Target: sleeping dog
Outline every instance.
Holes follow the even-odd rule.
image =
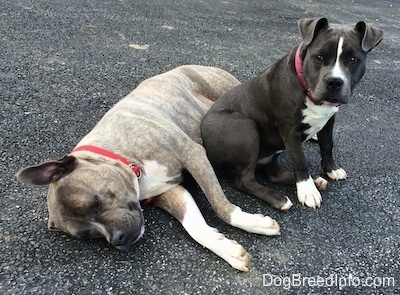
[[[238,80],[223,70],[211,67],[193,66],[183,66],[144,81],[139,86],[107,112],[94,128],[81,140],[73,150],[61,158],[23,169],[16,175],[20,181],[39,185],[49,185],[47,199],[49,214],[48,227],[53,230],[62,231],[78,238],[105,237],[111,244],[119,249],[126,250],[144,234],[144,221],[140,201],[155,197],[155,204],[177,218],[192,238],[224,259],[235,268],[244,271],[249,269],[250,257],[243,247],[236,242],[227,238],[206,223],[190,193],[181,185],[183,169],[189,171],[202,189],[216,213],[224,222],[249,232],[267,235],[277,235],[281,231],[276,221],[267,216],[246,213],[228,201],[219,183],[202,145],[200,125],[202,119],[214,100],[233,87],[239,84]]]

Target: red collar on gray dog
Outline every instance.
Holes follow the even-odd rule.
[[[96,146],[88,145],[83,145],[85,146],[80,146],[74,149],[72,152],[83,151],[87,151],[95,153],[109,158],[117,160],[129,166],[137,177],[138,178],[140,178],[142,173],[140,167],[132,163],[125,158],[110,151]]]
[[[297,49],[296,51],[295,58],[295,67],[297,76],[304,90],[305,95],[315,104],[317,104],[312,95],[304,76],[302,72],[303,65],[302,64],[302,60],[300,56],[301,48],[302,44],[300,44]]]

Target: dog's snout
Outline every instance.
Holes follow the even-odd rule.
[[[130,236],[126,233],[123,231],[119,229],[112,231],[112,234],[110,242],[113,246],[124,246],[129,242],[130,238]]]
[[[116,229],[111,232],[110,240],[110,244],[120,250],[127,251],[130,249],[131,245],[137,241],[143,236],[144,230],[144,226],[142,225],[136,230],[137,231]]]
[[[344,81],[340,78],[335,77],[331,77],[326,80],[326,86],[329,90],[333,91],[337,91],[341,89],[344,83]]]

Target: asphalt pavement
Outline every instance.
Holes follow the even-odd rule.
[[[321,1],[290,0],[286,1],[216,0],[122,0],[116,1],[62,0],[0,0],[0,184],[0,294],[253,294],[400,294],[400,247],[399,102],[400,86],[400,5],[397,0]],[[185,184],[195,197],[207,221],[229,237],[238,241],[252,254],[251,272],[244,273],[234,270],[225,262],[192,240],[175,220],[162,211],[151,206],[145,209],[146,234],[131,252],[120,252],[110,247],[105,240],[80,240],[47,230],[46,188],[22,185],[13,176],[21,167],[61,156],[70,150],[94,125],[109,108],[146,78],[184,64],[212,65],[225,69],[242,81],[254,76],[277,60],[301,41],[296,27],[298,18],[324,16],[332,22],[354,25],[360,19],[386,30],[383,42],[370,53],[366,75],[356,88],[353,100],[339,111],[334,132],[336,160],[348,173],[347,181],[331,182],[323,194],[323,204],[319,210],[302,207],[295,198],[295,186],[271,185],[259,174],[262,183],[287,193],[295,204],[288,213],[278,212],[260,201],[236,191],[233,186],[233,175],[227,172],[218,175],[229,199],[247,211],[269,215],[281,223],[282,235],[276,238],[250,234],[224,224],[216,217],[197,185],[189,177]],[[320,174],[318,146],[309,141],[303,145],[313,173]],[[284,154],[282,164],[289,169],[290,164]]]

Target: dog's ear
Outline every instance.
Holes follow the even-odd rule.
[[[372,48],[378,45],[382,40],[384,33],[384,31],[380,29],[373,26],[367,24],[363,21],[361,21],[356,24],[355,29],[360,33],[361,33],[362,38],[361,43],[362,50],[365,52],[369,52]]]
[[[325,18],[305,18],[307,19],[303,19],[299,20],[298,25],[301,36],[303,40],[303,45],[307,46],[312,42],[314,38],[321,29],[328,27],[328,20]]]
[[[76,157],[68,155],[66,155],[62,158],[54,161],[50,161],[37,165],[24,168],[17,173],[16,176],[19,181],[26,183],[38,185],[46,185],[61,178],[63,176],[71,172],[77,167],[78,161]]]

